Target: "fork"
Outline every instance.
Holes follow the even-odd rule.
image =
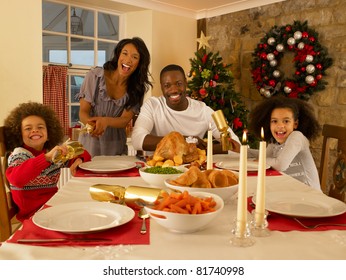
[[[342,223],[321,223],[313,225],[306,225],[302,223],[299,219],[295,218],[293,219],[297,222],[303,227],[307,229],[314,229],[321,226],[346,226],[346,224]]]

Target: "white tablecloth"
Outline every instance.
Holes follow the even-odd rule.
[[[325,260],[346,259],[346,231],[336,231],[338,230],[309,232],[292,231],[288,232],[272,231],[269,237],[257,237],[253,246],[244,248],[231,246],[229,242],[234,220],[236,216],[236,198],[232,198],[225,206],[221,215],[217,217],[207,229],[199,232],[188,234],[172,233],[163,228],[151,219],[150,245],[143,245],[80,247],[46,247],[16,244],[5,242],[0,246],[0,259],[75,259],[79,260],[88,259],[110,259],[135,260],[142,259],[151,260],[155,259],[168,260],[251,260],[255,259],[268,260],[287,260],[316,259]],[[92,201],[89,192],[89,186],[101,183],[126,186],[131,185],[148,186],[140,177],[116,178],[76,178],[72,177],[47,204],[54,205],[79,201]],[[295,190],[301,189],[305,192],[316,192],[310,188],[296,180],[286,175],[280,176],[266,176],[266,191]],[[257,177],[251,175],[248,179],[248,195],[253,195],[256,187]]]

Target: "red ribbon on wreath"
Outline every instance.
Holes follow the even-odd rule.
[[[298,98],[298,94],[300,93],[304,93],[306,90],[307,86],[299,87],[295,82],[289,81],[285,81],[285,86],[289,87],[291,90],[291,91],[288,95],[288,97],[293,98]]]
[[[295,58],[294,57],[294,61],[304,62],[307,56],[308,55],[312,55],[312,56],[316,55],[316,52],[314,51],[314,47],[310,45],[305,45],[303,49],[301,50],[297,50],[297,54]]]

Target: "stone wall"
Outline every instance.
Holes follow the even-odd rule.
[[[309,101],[315,108],[320,124],[328,123],[337,125],[346,126],[346,9],[345,0],[287,0],[282,2],[252,9],[206,19],[206,35],[211,37],[209,43],[213,52],[219,51],[224,61],[232,64],[232,70],[235,78],[236,90],[241,93],[249,110],[262,98],[253,84],[250,71],[250,64],[254,50],[260,40],[275,25],[280,26],[291,24],[295,21],[308,21],[308,27],[315,30],[319,35],[318,39],[321,45],[327,48],[329,55],[334,61],[332,66],[327,69],[324,79],[328,84],[325,90],[314,93]],[[311,149],[317,166],[320,166],[322,136],[311,144]],[[285,64],[289,61],[284,54]],[[293,62],[290,70],[294,71]]]

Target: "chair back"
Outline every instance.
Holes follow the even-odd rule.
[[[17,212],[15,205],[12,200],[11,194],[8,188],[8,183],[6,177],[5,172],[7,165],[7,153],[5,141],[4,128],[3,126],[0,126],[0,172],[0,230],[0,242],[7,240],[11,235],[13,230],[12,227],[12,220]]]
[[[322,131],[323,141],[321,159],[319,174],[321,185],[322,191],[326,194],[330,196],[338,199],[342,201],[346,202],[346,127],[336,126],[337,125],[324,124]],[[332,156],[330,152],[331,149],[337,141],[336,152],[337,150],[336,161],[332,160]],[[332,181],[331,184],[327,182]]]

